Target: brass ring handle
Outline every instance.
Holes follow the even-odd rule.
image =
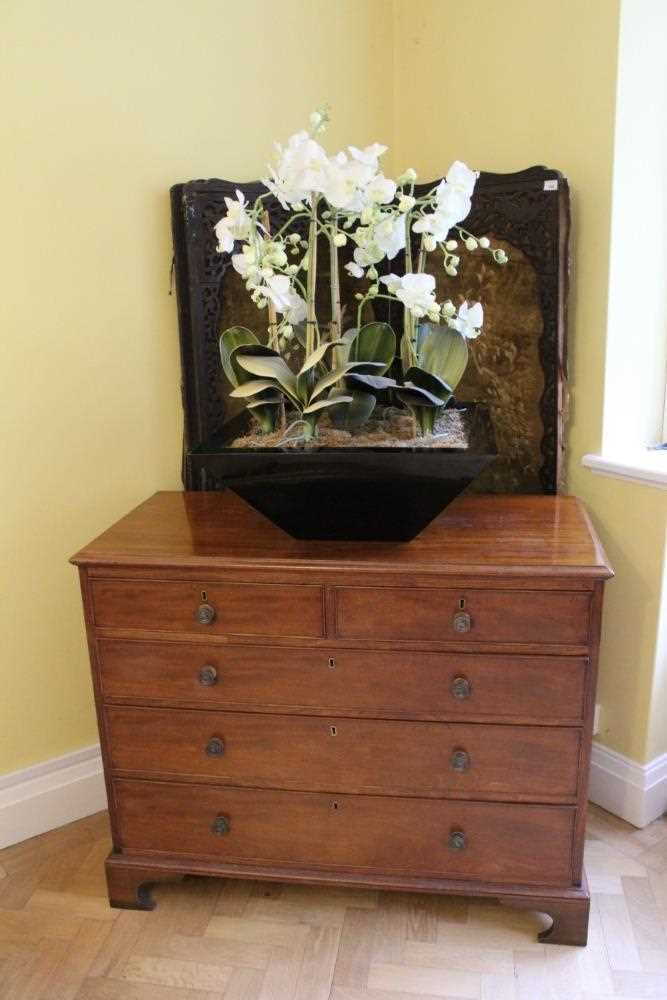
[[[469,698],[472,690],[472,686],[469,680],[466,677],[458,676],[453,679],[450,689],[452,694],[456,699],[463,700]]]
[[[469,754],[464,750],[460,749],[454,751],[450,759],[451,765],[453,769],[459,772],[465,772],[470,766],[471,762]]]
[[[454,830],[450,832],[448,842],[448,848],[453,851],[462,851],[467,847],[465,833],[459,830]]]
[[[217,835],[220,836],[224,835],[230,832],[231,825],[228,817],[221,814],[216,817],[211,827],[212,832]]]
[[[212,624],[216,617],[216,610],[211,604],[205,603],[201,603],[195,612],[194,616],[197,622],[204,625],[208,625]]]
[[[218,737],[212,737],[206,746],[205,753],[209,756],[219,756],[223,755],[225,748],[224,741]]]
[[[458,633],[466,633],[470,631],[472,626],[471,616],[468,612],[460,611],[453,616],[453,629]]]
[[[199,683],[203,686],[211,686],[217,683],[218,675],[216,668],[212,665],[206,664],[199,670]]]

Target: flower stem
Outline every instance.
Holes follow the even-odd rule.
[[[317,212],[318,196],[313,192],[311,196],[311,211],[309,227],[308,245],[307,300],[306,333],[306,357],[309,357],[317,345],[318,339],[315,306],[317,267]]]
[[[331,304],[331,323],[330,340],[340,337],[341,333],[341,309],[339,268],[338,249],[334,242],[337,231],[337,214],[335,213],[332,228],[329,234],[330,260]]]
[[[268,332],[269,336],[268,341],[268,346],[278,351],[278,338],[277,315],[275,304],[270,298],[268,301],[268,313],[269,321]],[[270,219],[268,210],[264,210],[262,217],[262,223],[266,229],[267,235],[270,235]]]

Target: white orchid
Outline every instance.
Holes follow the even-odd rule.
[[[312,192],[319,192],[322,188],[329,162],[324,150],[306,131],[300,131],[289,138],[286,148],[276,143],[276,163],[269,165],[270,177],[262,181],[276,197],[285,209],[297,207],[307,200]]]
[[[400,277],[393,273],[380,279],[387,287],[390,293],[396,297],[415,318],[422,318],[426,315],[435,315],[435,310],[437,306],[435,294],[435,279],[432,275],[423,273],[408,273]]]
[[[287,324],[297,324],[303,321],[306,317],[307,308],[304,300],[294,289],[288,276],[284,275],[271,275],[266,279],[266,283],[262,290],[262,294],[273,303],[277,311],[284,314]]]
[[[449,169],[446,176],[435,190],[435,209],[433,213],[423,213],[414,223],[412,228],[415,233],[431,234],[437,242],[445,241],[450,230],[466,218],[471,208],[471,198],[478,174],[460,161],[455,161]]]
[[[405,246],[406,240],[404,217],[388,215],[382,216],[373,229],[373,238],[375,244],[387,259],[393,260],[396,256]]]
[[[251,220],[246,210],[247,202],[241,191],[236,189],[236,200],[225,197],[225,202],[227,209],[227,214],[219,220],[215,227],[215,233],[218,240],[218,252],[231,253],[236,240],[247,238],[250,232]]]
[[[355,261],[345,263],[345,270],[353,277],[358,278],[362,278],[365,273],[362,266]]]
[[[388,204],[393,201],[396,194],[397,187],[394,181],[385,177],[383,173],[377,173],[366,187],[364,192],[365,196],[370,202],[378,204]]]
[[[464,301],[459,308],[457,317],[451,318],[448,321],[449,325],[455,329],[467,339],[475,339],[480,335],[483,322],[483,306],[478,302],[471,306]]]

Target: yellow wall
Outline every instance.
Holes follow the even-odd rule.
[[[96,741],[76,575],[67,556],[157,488],[178,488],[181,425],[175,301],[168,294],[171,251],[168,190],[173,182],[214,175],[248,180],[259,176],[274,142],[301,127],[313,107],[327,99],[337,111],[328,141],[333,145],[390,136],[392,60],[390,8],[381,0],[281,0],[280,4],[257,0],[195,0],[181,4],[167,0],[67,0],[2,0],[0,28],[4,43],[0,127],[3,180],[0,307],[3,315],[0,416],[5,438],[0,466],[3,485],[0,548],[3,571],[0,635],[0,774]]]
[[[640,761],[667,749],[665,727],[654,726],[647,740],[658,593],[665,540],[660,492],[594,476],[579,466],[581,455],[600,446],[618,7],[615,0],[468,0],[244,0],[114,2],[6,0],[0,7],[0,29],[6,41],[0,134],[4,195],[0,269],[4,278],[0,417],[5,432],[0,552],[4,571],[0,607],[3,648],[0,663],[0,774],[90,743],[96,739],[77,587],[67,556],[154,489],[179,487],[180,423],[175,302],[167,296],[170,255],[168,188],[175,181],[215,175],[248,179],[260,174],[270,142],[295,130],[314,106],[327,99],[336,112],[327,143],[395,141],[394,166],[414,165],[424,177],[436,176],[456,156],[479,168],[510,171],[541,161],[567,172],[575,195],[575,278],[571,348],[570,488],[588,501],[619,576],[609,587],[601,672],[604,742]]]
[[[513,171],[539,162],[562,170],[569,179],[573,195],[573,284],[571,302],[570,351],[571,406],[568,441],[569,456],[568,489],[586,500],[618,576],[607,589],[600,671],[599,699],[603,707],[600,742],[641,762],[667,750],[667,721],[655,719],[649,733],[657,625],[665,544],[665,493],[657,489],[595,476],[580,465],[582,455],[600,448],[605,354],[607,290],[619,4],[614,0],[539,0],[469,0],[468,4],[447,0],[398,0],[395,30],[399,56],[396,67],[411,67],[395,91],[396,166],[411,163],[426,180],[441,174],[453,158],[461,158],[477,169]]]

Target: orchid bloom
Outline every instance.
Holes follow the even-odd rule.
[[[396,297],[415,318],[422,318],[427,315],[434,315],[437,308],[435,293],[435,279],[432,275],[423,273],[408,273],[400,277],[393,273],[380,279],[387,287],[389,292]]]
[[[467,339],[475,339],[480,335],[483,322],[483,306],[478,302],[471,306],[464,301],[459,308],[457,317],[448,320],[449,325],[455,329]]]
[[[244,239],[249,235],[251,222],[250,218],[246,211],[247,202],[242,193],[237,188],[236,193],[236,200],[225,197],[225,202],[227,209],[227,214],[215,225],[215,233],[218,240],[218,252],[231,253],[234,247],[235,240]]]
[[[289,278],[285,275],[271,275],[266,280],[266,284],[262,291],[265,297],[271,300],[277,311],[284,314],[286,322],[293,325],[303,321],[306,317],[306,303],[300,295],[293,288]]]

